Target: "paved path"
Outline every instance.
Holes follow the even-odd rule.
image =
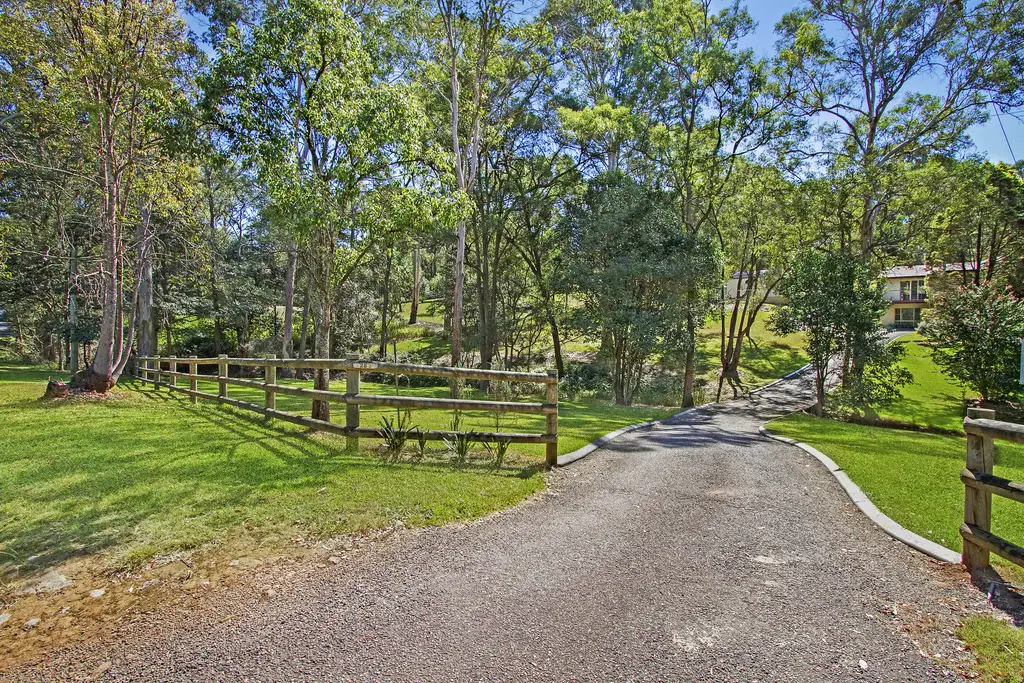
[[[694,411],[672,424],[629,435],[571,467],[553,473],[550,494],[468,526],[402,532],[349,564],[299,577],[268,601],[241,601],[137,625],[114,644],[81,648],[59,655],[40,676],[62,677],[112,660],[106,680],[603,681],[812,681],[833,680],[912,681],[948,679],[905,633],[925,614],[942,612],[950,601],[968,600],[961,582],[876,529],[855,509],[829,474],[802,451],[758,436],[758,424],[804,401],[808,386],[790,381],[755,397]],[[956,643],[945,635],[928,647],[952,653]]]

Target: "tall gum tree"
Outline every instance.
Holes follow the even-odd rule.
[[[41,44],[45,49],[30,56],[45,74],[43,97],[72,112],[82,129],[81,139],[94,169],[82,198],[93,208],[100,252],[93,271],[81,276],[95,279],[100,311],[99,334],[91,364],[75,377],[76,384],[100,392],[109,391],[125,368],[134,339],[134,323],[140,275],[153,243],[149,222],[151,197],[143,196],[146,172],[163,172],[160,162],[144,169],[145,161],[159,155],[163,139],[163,127],[181,96],[191,48],[185,37],[185,27],[173,3],[166,0],[56,1],[27,3],[21,19],[36,32],[49,38]]]
[[[803,155],[831,173],[850,176],[857,185],[858,206],[856,210],[859,244],[850,246],[865,259],[870,258],[879,228],[895,218],[890,206],[902,183],[898,165],[935,152],[947,154],[963,147],[967,127],[985,120],[991,107],[1008,108],[1021,105],[1024,93],[1019,87],[1024,59],[1024,4],[1019,0],[985,0],[981,2],[951,2],[944,0],[811,0],[805,8],[786,14],[776,29],[780,37],[779,68],[794,79],[793,115],[810,121],[817,134],[803,147]]]
[[[729,179],[739,160],[751,157],[784,136],[788,123],[781,114],[788,95],[788,83],[772,79],[765,62],[757,59],[751,50],[741,48],[741,41],[754,30],[754,24],[747,12],[734,3],[715,13],[710,0],[654,0],[649,8],[629,14],[629,31],[641,52],[632,64],[632,74],[638,83],[638,111],[651,122],[650,143],[647,152],[663,183],[674,193],[682,229],[692,235],[712,231],[717,215],[729,194]],[[701,312],[707,310],[696,291],[685,294],[691,306],[685,308],[681,340],[684,370],[682,407],[693,406],[697,333],[704,321]]]
[[[339,289],[363,263],[378,234],[373,221],[363,219],[380,190],[395,185],[411,165],[412,151],[421,138],[422,110],[406,83],[395,79],[365,15],[361,26],[341,5],[323,0],[297,0],[268,8],[260,23],[250,28],[231,28],[219,46],[216,66],[208,85],[208,98],[235,147],[265,185],[271,201],[293,212],[296,236],[309,280],[311,304],[315,312],[314,349],[316,358],[331,357],[332,307]],[[315,400],[312,417],[329,420],[329,403]],[[317,371],[315,388],[329,389],[329,372]],[[294,154],[296,137],[302,153]]]

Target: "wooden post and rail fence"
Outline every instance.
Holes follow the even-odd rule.
[[[324,359],[232,358],[223,355],[215,358],[181,357],[139,357],[138,379],[190,395],[193,404],[200,398],[212,400],[280,420],[348,437],[357,446],[359,437],[381,438],[380,429],[360,426],[360,405],[413,409],[468,410],[507,413],[543,414],[545,418],[545,433],[481,432],[460,432],[437,430],[409,430],[408,436],[421,436],[428,440],[444,440],[467,434],[478,442],[543,443],[546,447],[546,465],[550,468],[556,464],[558,447],[558,379],[555,373],[546,374],[363,361],[352,355],[345,359]],[[545,403],[417,397],[360,393],[360,377],[365,372],[385,374],[427,376],[456,380],[477,380],[542,384],[545,388]],[[278,410],[275,396],[280,393],[346,405],[345,425]],[[277,368],[344,371],[346,375],[346,392],[341,392],[278,384]],[[228,385],[264,390],[264,404],[260,405],[228,396]],[[229,376],[230,366],[264,368],[264,381]],[[199,391],[197,383],[202,380],[218,382],[218,394]],[[217,375],[199,374],[199,366],[217,366]],[[178,378],[189,380],[189,388],[178,385]]]
[[[965,485],[964,521],[960,530],[963,541],[962,563],[971,571],[988,567],[990,563],[990,553],[994,553],[1024,568],[1024,548],[992,533],[992,494],[1024,504],[1024,484],[993,475],[994,453],[994,443],[996,439],[1024,443],[1024,425],[1005,422],[995,420],[995,411],[990,409],[970,408],[964,423],[964,430],[967,435],[967,454],[966,465],[961,474],[961,479]]]

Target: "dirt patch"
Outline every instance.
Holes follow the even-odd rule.
[[[156,557],[135,571],[111,571],[99,557],[79,558],[48,569],[20,583],[4,585],[0,598],[0,672],[40,662],[56,649],[106,639],[122,626],[174,607],[197,607],[206,599],[229,590],[239,591],[242,599],[270,598],[299,573],[315,572],[346,561],[346,554],[385,538],[403,526],[399,523],[385,529],[316,541],[296,538],[293,548],[222,548]]]
[[[884,616],[912,641],[921,654],[933,659],[945,670],[969,679],[977,677],[975,656],[957,636],[956,631],[965,619],[978,615],[1012,620],[1013,615],[1006,611],[998,601],[989,600],[985,590],[979,590],[978,579],[971,576],[962,565],[946,564],[931,560],[928,575],[929,582],[942,596],[925,611],[920,605],[898,602],[886,607]]]

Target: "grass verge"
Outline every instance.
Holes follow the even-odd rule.
[[[979,675],[975,680],[990,683],[1024,680],[1024,632],[1004,621],[989,617],[975,616],[966,619],[957,632],[958,637],[962,639],[976,656],[976,671]]]
[[[343,437],[309,433],[301,428],[205,401],[193,406],[186,397],[127,384],[106,400],[40,401],[48,373],[36,369],[5,366],[0,367],[0,419],[5,427],[0,452],[0,578],[10,579],[76,556],[103,553],[111,566],[130,566],[154,555],[225,541],[263,545],[288,542],[296,537],[322,537],[383,527],[398,519],[410,525],[437,525],[476,517],[510,506],[544,487],[540,466],[541,447],[523,446],[500,469],[478,458],[458,466],[441,450],[420,461],[380,458],[374,440],[363,440],[364,450],[347,453]],[[619,426],[662,416],[672,411],[626,410],[595,402],[570,402],[563,405],[561,449],[568,452]],[[422,428],[445,428],[450,417],[441,411],[419,411],[413,414]],[[493,418],[486,414],[466,413],[466,428],[493,428]],[[278,408],[303,412],[309,409],[299,398],[279,396]],[[231,396],[261,401],[261,392],[230,386]],[[543,431],[538,420],[524,420],[506,428]],[[442,395],[445,388],[403,389],[403,394]],[[376,426],[382,412],[364,408],[363,424]],[[363,391],[392,389],[364,384]]]
[[[770,432],[809,444],[830,457],[850,476],[881,511],[911,531],[956,551],[961,549],[959,526],[963,519],[963,485],[958,477],[966,458],[966,438],[873,427],[816,418],[800,413],[768,423]],[[993,502],[993,532],[1017,543],[1024,542],[1024,506],[996,496]],[[1024,446],[997,441],[994,474],[1011,480],[1024,481]]]

